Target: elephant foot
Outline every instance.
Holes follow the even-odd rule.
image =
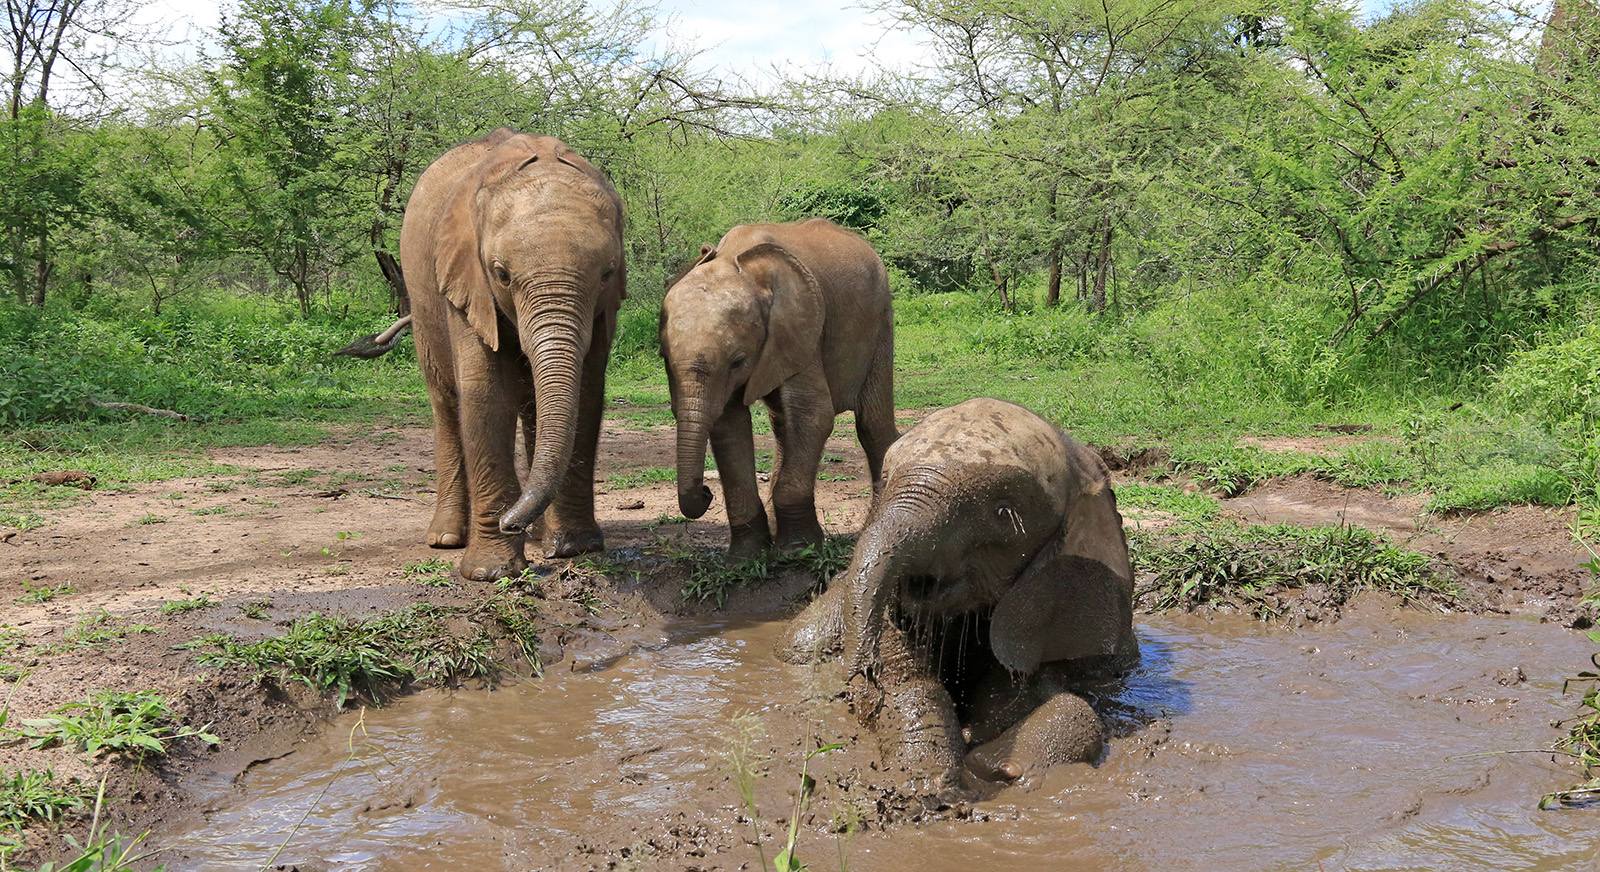
[[[468,524],[464,513],[454,511],[448,508],[442,508],[437,511],[429,527],[426,539],[427,545],[432,548],[453,549],[465,547],[468,539]]]
[[[965,755],[964,766],[982,780],[1029,783],[1050,766],[1066,763],[1096,761],[1103,751],[1104,727],[1099,717],[1085,699],[1072,693],[1061,693],[1053,697],[995,740],[974,748]]]
[[[817,519],[813,503],[796,509],[780,508],[776,510],[778,525],[778,544],[780,549],[786,551],[798,550],[810,545],[819,545],[825,540],[825,534]]]
[[[500,537],[479,536],[472,541],[458,566],[458,574],[465,579],[481,581],[493,581],[520,575],[527,565],[522,549],[522,536]]]
[[[771,537],[766,516],[764,512],[748,522],[740,523],[730,523],[730,545],[726,562],[732,564],[759,557],[771,547]]]
[[[598,525],[550,531],[545,538],[547,547],[546,556],[552,558],[566,558],[588,553],[604,551],[604,536]]]

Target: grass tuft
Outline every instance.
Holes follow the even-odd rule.
[[[6,730],[30,742],[30,748],[42,748],[58,743],[74,747],[91,754],[113,752],[164,755],[172,741],[192,736],[214,746],[219,743],[218,737],[206,732],[210,725],[197,728],[180,725],[169,700],[154,692],[122,692],[105,690],[90,695],[82,701],[63,705],[54,714],[41,718],[21,719],[21,730]]]
[[[720,608],[732,592],[789,571],[803,571],[811,574],[819,584],[824,583],[848,566],[853,548],[853,539],[841,536],[829,536],[819,545],[808,545],[789,553],[768,551],[757,557],[730,564],[725,561],[725,551],[715,550],[677,554],[674,558],[689,565],[690,573],[682,593],[683,600],[701,602],[713,599]]]
[[[1232,521],[1215,521],[1156,534],[1133,532],[1129,541],[1136,570],[1149,576],[1136,595],[1146,611],[1218,605],[1247,611],[1264,620],[1282,615],[1281,592],[1321,586],[1320,600],[1337,608],[1365,589],[1383,590],[1407,600],[1453,601],[1459,591],[1427,556],[1395,546],[1386,537],[1356,526],[1301,527],[1290,525],[1252,526]]]

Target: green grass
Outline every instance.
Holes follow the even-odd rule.
[[[181,724],[172,710],[170,701],[155,692],[123,692],[104,690],[90,695],[82,701],[64,705],[49,716],[21,720],[22,729],[8,730],[36,749],[59,743],[95,755],[106,752],[164,755],[173,741],[192,736],[214,746],[220,741],[206,731],[210,725],[194,728]]]
[[[1206,494],[1190,492],[1173,485],[1140,481],[1132,481],[1114,487],[1119,510],[1140,509],[1157,511],[1173,515],[1179,520],[1200,521],[1211,519],[1220,512],[1221,507],[1216,499]]]
[[[0,767],[0,824],[19,825],[34,821],[56,822],[67,812],[83,807],[92,797],[79,783],[59,780],[51,770],[12,770]]]
[[[612,473],[606,480],[605,485],[610,489],[626,489],[646,486],[652,484],[672,482],[676,481],[676,470],[666,467],[647,467],[623,472]]]
[[[201,637],[190,646],[205,649],[195,656],[201,664],[217,667],[239,667],[251,671],[255,681],[299,680],[319,692],[335,694],[340,707],[355,693],[365,693],[370,699],[379,699],[386,688],[421,681],[436,683],[475,678],[494,679],[501,670],[495,659],[496,638],[481,619],[492,618],[526,654],[536,648],[531,613],[533,606],[496,596],[472,609],[452,609],[426,603],[361,619],[310,614],[294,621],[282,636],[247,643],[221,632]],[[451,631],[452,619],[466,617],[478,628],[469,637]]]
[[[811,545],[786,553],[769,551],[758,557],[731,564],[726,562],[723,549],[675,552],[671,558],[688,568],[689,575],[682,592],[683,600],[698,602],[713,600],[720,608],[732,592],[789,571],[802,571],[811,574],[819,584],[825,583],[849,564],[854,541],[847,537],[831,536],[818,545]]]
[[[69,583],[64,583],[52,586],[35,586],[25,581],[23,585],[28,592],[14,599],[15,603],[41,603],[48,602],[59,596],[73,593],[76,589]]]
[[[1173,528],[1156,534],[1133,531],[1129,538],[1135,571],[1149,577],[1136,595],[1144,610],[1191,609],[1205,605],[1235,608],[1266,620],[1280,616],[1280,594],[1321,585],[1323,602],[1338,607],[1366,589],[1388,591],[1406,601],[1452,602],[1457,593],[1456,585],[1427,556],[1398,547],[1383,536],[1358,527],[1342,526],[1302,527],[1290,525],[1253,526],[1231,521],[1210,521]]]
[[[414,562],[402,568],[402,574],[414,582],[428,587],[448,587],[454,585],[456,578],[455,565],[450,559],[434,557],[427,560]]]
[[[210,599],[208,594],[202,594],[196,597],[167,601],[161,607],[162,614],[174,615],[202,609],[217,605],[217,601]]]
[[[125,619],[113,615],[103,608],[99,612],[82,617],[74,627],[65,634],[63,645],[50,649],[49,654],[61,650],[98,646],[131,634],[156,633],[155,628],[146,625],[132,624]]]

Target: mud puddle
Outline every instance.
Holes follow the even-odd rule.
[[[1575,772],[1542,754],[1486,754],[1542,747],[1558,737],[1550,722],[1575,711],[1576,696],[1561,697],[1561,679],[1587,664],[1594,645],[1581,634],[1527,619],[1431,615],[1372,607],[1333,624],[1290,632],[1235,616],[1152,616],[1139,622],[1145,663],[1104,707],[1125,729],[1100,765],[1058,769],[1033,790],[978,803],[969,818],[867,828],[843,843],[849,868],[861,870],[1079,869],[1160,870],[1593,869],[1600,840],[1590,811],[1539,812],[1540,794],[1573,783]],[[557,664],[543,678],[491,692],[427,693],[341,720],[296,752],[233,779],[224,773],[192,787],[209,801],[206,822],[159,839],[172,872],[257,868],[271,860],[284,868],[360,870],[607,868],[612,864],[668,869],[759,868],[724,755],[729,727],[742,712],[760,713],[779,738],[759,771],[767,834],[782,826],[799,767],[796,746],[821,738],[852,736],[845,706],[819,690],[818,671],[779,664],[769,653],[781,622],[680,623],[625,654]],[[812,869],[838,868],[839,840],[826,826],[850,797],[839,786],[863,775],[844,758],[811,763],[822,787],[797,852]],[[807,708],[814,722],[784,721],[793,708]],[[872,755],[871,740],[858,738],[857,763]],[[782,839],[764,846],[770,862]]]

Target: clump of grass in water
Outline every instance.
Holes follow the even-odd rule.
[[[1327,588],[1331,605],[1342,605],[1364,589],[1387,591],[1405,600],[1453,601],[1458,589],[1428,557],[1393,545],[1382,535],[1354,526],[1297,527],[1290,525],[1252,526],[1232,521],[1214,521],[1153,535],[1134,531],[1129,537],[1131,555],[1137,569],[1152,576],[1135,596],[1151,611],[1215,604],[1232,605],[1265,620],[1277,616],[1273,593],[1321,584]]]
[[[829,536],[821,544],[809,545],[789,553],[768,551],[757,557],[731,564],[724,560],[724,551],[714,550],[689,554],[676,558],[690,564],[690,575],[681,594],[684,600],[702,602],[713,599],[720,608],[731,592],[788,571],[796,570],[809,572],[821,585],[848,566],[854,543],[847,537]]]
[[[221,667],[236,666],[252,670],[256,681],[289,679],[301,681],[319,692],[335,692],[340,708],[358,688],[376,700],[385,685],[403,685],[420,680],[438,683],[475,678],[494,680],[501,668],[494,658],[495,639],[485,627],[471,638],[453,634],[448,627],[449,617],[492,617],[504,627],[537,671],[536,637],[531,619],[532,605],[499,594],[471,610],[449,609],[425,603],[364,619],[342,618],[313,613],[295,621],[283,636],[246,643],[226,634],[211,634],[197,639],[193,645],[213,647],[195,657],[202,664]]]

